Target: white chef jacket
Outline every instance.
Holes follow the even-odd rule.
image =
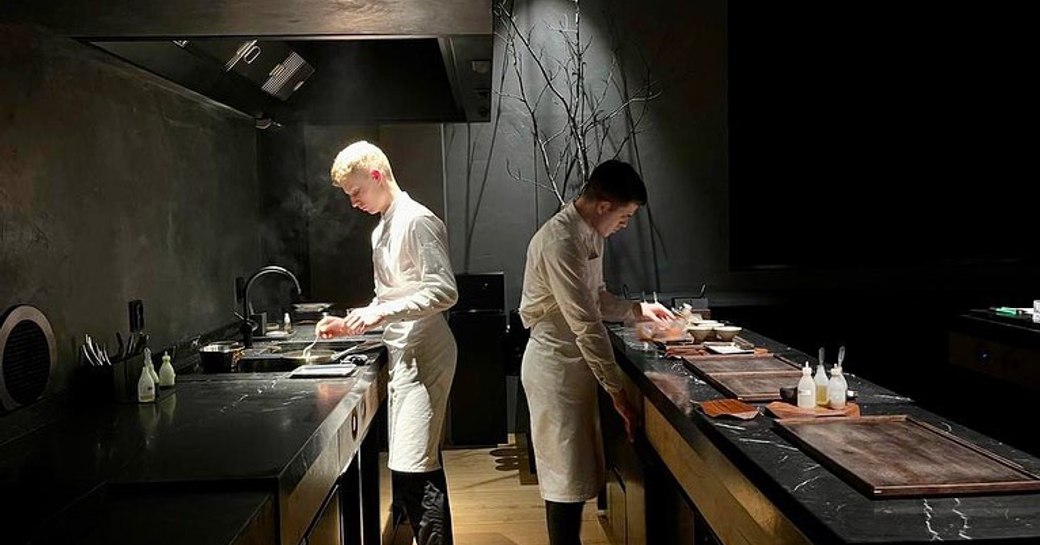
[[[620,374],[603,320],[621,321],[634,316],[634,304],[606,291],[602,273],[603,238],[581,217],[572,202],[542,226],[532,239],[528,248],[520,310],[521,320],[532,332],[524,354],[521,376],[530,407],[532,440],[535,453],[539,484],[543,499],[558,502],[581,502],[596,496],[604,481],[603,449],[598,417],[597,382],[610,392],[618,392],[622,386]]]
[[[383,339],[389,353],[388,411],[389,415],[389,466],[391,470],[403,472],[429,472],[441,467],[439,449],[449,394],[455,371],[457,350],[454,338],[442,313],[455,304],[457,297],[455,277],[450,263],[445,225],[431,211],[402,192],[393,201],[372,234],[373,259],[376,297],[372,304],[386,317]]]

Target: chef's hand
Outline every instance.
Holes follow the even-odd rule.
[[[316,324],[315,329],[316,337],[324,339],[330,339],[334,337],[346,335],[344,319],[331,316],[325,316]]]
[[[638,320],[645,321],[662,322],[676,319],[676,315],[664,306],[658,303],[653,303],[643,302],[639,304],[639,313]]]
[[[611,395],[615,409],[622,418],[629,443],[634,443],[635,435],[635,430],[638,425],[638,416],[628,401],[623,389]]]
[[[359,335],[373,328],[377,327],[383,323],[385,316],[373,307],[365,307],[351,311],[344,320],[347,335]]]

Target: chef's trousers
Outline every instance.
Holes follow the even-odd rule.
[[[453,545],[453,537],[445,474],[442,468],[434,471],[419,473],[391,472],[395,523],[400,514],[406,514],[418,545]]]

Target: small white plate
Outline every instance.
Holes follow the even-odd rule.
[[[716,344],[711,344],[705,343],[705,348],[718,354],[750,354],[755,352],[752,350],[742,348],[736,345]]]

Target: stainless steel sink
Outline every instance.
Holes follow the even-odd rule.
[[[310,340],[291,340],[260,341],[252,348],[244,350],[238,362],[238,371],[247,373],[254,372],[281,372],[290,371],[300,365],[299,359],[286,359],[283,355],[300,351],[310,345]],[[362,344],[363,341],[335,339],[326,341],[320,340],[315,347],[324,350],[341,351]],[[343,361],[349,361],[358,365],[366,365],[373,362],[377,355],[380,347],[376,346],[370,350],[346,357]]]

